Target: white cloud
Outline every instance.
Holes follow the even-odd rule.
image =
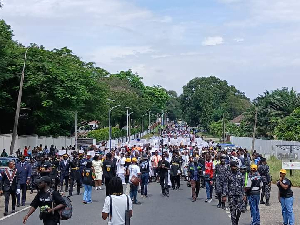
[[[244,38],[235,38],[234,41],[240,43],[240,42],[244,42]]]
[[[160,55],[152,55],[151,57],[155,59],[162,58],[170,57],[172,55],[167,54],[164,54]]]
[[[92,54],[92,60],[98,63],[103,64],[111,64],[116,60],[124,58],[130,56],[138,57],[140,55],[154,52],[154,50],[149,46],[108,46],[98,49],[96,49]]]
[[[202,43],[203,46],[212,46],[219,45],[224,43],[223,38],[220,36],[215,36],[213,37],[209,37],[205,38],[205,39]]]

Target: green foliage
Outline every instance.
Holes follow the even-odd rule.
[[[300,101],[299,94],[294,91],[287,88],[281,88],[271,92],[267,91],[262,95],[261,95],[253,101],[253,106],[248,109],[244,114],[244,119],[241,124],[240,128],[242,136],[252,136],[255,114],[255,106],[258,110],[257,131],[257,137],[261,138],[272,139],[277,136],[277,138],[286,136],[286,138],[291,139],[292,138],[291,133],[288,135],[284,135],[282,130],[284,126],[282,123],[285,117],[289,116],[296,108],[300,106]],[[292,118],[289,118],[290,123]],[[276,127],[278,127],[276,132]],[[281,124],[279,128],[279,124]]]
[[[186,121],[192,126],[201,125],[204,129],[208,130],[210,124],[213,122],[219,121],[223,116],[224,113],[227,119],[232,119],[237,116],[243,113],[246,109],[250,107],[250,101],[245,97],[244,93],[240,92],[233,86],[229,86],[227,82],[211,75],[210,77],[199,77],[192,79],[188,84],[183,87],[183,93],[180,98],[181,100],[181,106],[185,121]]]
[[[109,140],[109,129],[110,128],[106,127],[101,129],[91,131],[88,133],[88,137],[96,139],[98,141],[102,141]],[[112,139],[119,138],[127,135],[125,130],[120,130],[119,128],[113,127],[112,128]]]
[[[296,108],[291,115],[288,116],[283,119],[280,120],[278,125],[275,129],[275,135],[277,139],[280,139],[290,141],[300,141],[300,107]]]
[[[180,100],[178,97],[176,92],[171,90],[167,92],[169,97],[168,101],[166,105],[166,110],[167,116],[170,120],[171,121],[175,121],[182,118],[182,113],[181,109]]]
[[[209,127],[209,133],[213,135],[214,136],[218,137],[222,137],[223,133],[223,120],[221,120],[217,122],[213,122]],[[235,136],[239,136],[239,127],[233,123],[232,123],[227,120],[225,120],[225,133],[231,135]]]

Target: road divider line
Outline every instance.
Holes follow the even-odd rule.
[[[16,211],[16,212],[1,218],[0,217],[0,221],[2,221],[15,215],[30,208],[30,206],[26,207],[18,211]]]

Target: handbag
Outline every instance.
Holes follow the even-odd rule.
[[[127,199],[127,209],[125,211],[125,225],[130,225],[130,216],[129,203],[129,199],[128,195],[126,195]]]
[[[112,197],[110,196],[109,195],[110,199],[110,210],[108,219],[108,223],[106,224],[111,225],[112,225]]]
[[[133,175],[131,179],[130,180],[130,181],[133,185],[138,186],[140,182],[140,179],[134,175]]]

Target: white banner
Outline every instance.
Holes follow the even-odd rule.
[[[282,168],[285,169],[296,170],[300,170],[300,162],[282,162]]]

